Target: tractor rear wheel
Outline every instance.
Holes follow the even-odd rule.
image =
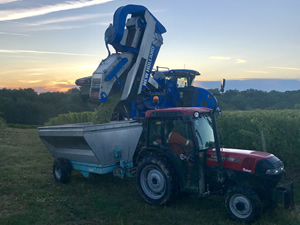
[[[53,166],[53,173],[55,181],[59,182],[60,183],[67,183],[70,181],[71,177],[72,168],[70,162],[66,159],[61,158],[59,159],[55,159]]]
[[[263,206],[261,201],[257,194],[251,190],[249,188],[240,186],[236,186],[228,190],[225,200],[225,204],[226,210],[230,217],[236,221],[248,223],[253,221],[257,219],[261,215]]]
[[[136,179],[137,183],[137,187],[139,192],[146,202],[155,205],[163,205],[174,199],[177,194],[178,186],[176,180],[176,178],[171,166],[164,160],[155,156],[145,156],[139,164],[137,170],[137,175]]]

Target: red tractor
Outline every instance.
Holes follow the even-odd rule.
[[[284,172],[283,163],[273,154],[257,151],[220,148],[214,115],[209,108],[189,108],[177,108],[147,111],[146,118],[143,144],[136,150],[134,161],[137,168],[137,184],[139,192],[148,203],[158,205],[164,204],[172,200],[179,191],[183,192],[196,193],[200,198],[211,194],[224,195],[226,210],[232,219],[242,222],[251,222],[259,217],[265,204],[275,204],[280,198],[287,208],[293,202],[293,190],[292,183],[287,187],[279,187],[278,185]]]

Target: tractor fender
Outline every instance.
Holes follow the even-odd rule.
[[[243,186],[248,187],[258,192],[258,190],[256,186],[252,186],[256,183],[256,178],[251,174],[246,173],[244,172],[231,170],[229,169],[224,169],[225,177],[225,183],[227,187],[232,186]]]
[[[231,170],[224,169],[225,177],[227,183],[232,184],[236,184],[240,182],[238,178],[238,176],[236,172]]]

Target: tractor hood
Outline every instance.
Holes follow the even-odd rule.
[[[250,173],[254,174],[255,173],[263,173],[265,174],[267,170],[274,169],[278,169],[280,173],[283,172],[283,165],[281,161],[277,157],[270,153],[255,151],[251,150],[235,149],[222,148],[221,151],[223,166],[224,169],[230,169]],[[215,149],[207,150],[207,166],[216,167],[218,166],[216,153]]]

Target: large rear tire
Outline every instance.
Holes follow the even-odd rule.
[[[55,181],[59,182],[60,183],[67,183],[70,181],[71,177],[72,167],[69,161],[65,159],[61,158],[59,159],[55,159],[53,166],[53,174]]]
[[[259,218],[262,212],[262,210],[263,206],[261,201],[257,194],[251,190],[249,188],[240,186],[236,186],[228,190],[225,200],[225,204],[226,210],[229,216],[233,219],[240,222],[250,223]]]
[[[163,205],[174,199],[177,194],[178,186],[175,175],[173,171],[171,166],[164,160],[155,156],[146,156],[138,165],[136,181],[137,183],[137,187],[139,192],[146,202],[155,205]]]

